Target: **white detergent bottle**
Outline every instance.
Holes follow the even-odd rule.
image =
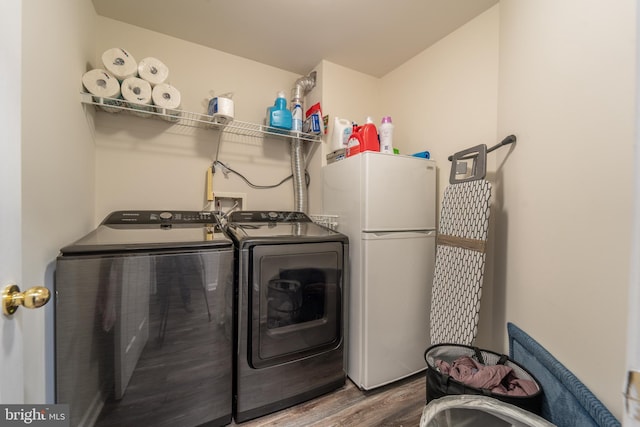
[[[303,117],[302,106],[300,102],[296,100],[292,100],[291,106],[292,122],[292,126],[291,130],[293,131],[302,132]]]
[[[390,116],[386,116],[382,118],[382,122],[378,129],[380,142],[380,152],[386,153],[393,154],[393,141],[392,143],[394,126]]]
[[[332,134],[330,150],[333,152],[337,150],[346,148],[350,136],[353,128],[352,124],[349,120],[345,119],[341,119],[338,117],[334,117],[334,124]]]

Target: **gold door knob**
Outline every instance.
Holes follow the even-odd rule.
[[[46,304],[50,298],[50,292],[47,288],[39,286],[33,287],[22,293],[17,285],[7,285],[2,293],[2,310],[5,315],[10,316],[14,314],[15,312],[21,305],[27,308],[39,308]]]

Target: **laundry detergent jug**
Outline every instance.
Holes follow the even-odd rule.
[[[346,152],[346,156],[349,157],[364,151],[380,151],[380,147],[377,130],[375,125],[369,117],[366,124],[361,126],[355,126],[347,144]]]
[[[353,129],[351,122],[347,119],[342,119],[338,117],[335,117],[331,140],[331,144],[330,149],[332,152],[338,150],[347,148],[349,137],[351,136]]]

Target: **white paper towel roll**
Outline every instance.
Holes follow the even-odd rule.
[[[166,82],[169,75],[169,69],[165,64],[156,58],[152,57],[148,57],[141,60],[138,64],[138,76],[150,83],[152,87]]]
[[[225,95],[212,98],[209,103],[208,110],[208,114],[212,116],[211,121],[217,124],[222,124],[224,125],[230,123],[234,118],[234,102],[229,95]]]
[[[137,76],[137,63],[133,56],[123,48],[113,48],[104,52],[102,56],[102,61],[106,70],[112,73],[121,82],[127,78]]]
[[[120,84],[116,77],[107,71],[102,69],[94,69],[85,73],[82,77],[82,82],[87,91],[93,95],[94,102],[106,105],[115,105],[120,106],[124,103],[117,101],[121,96]],[[120,112],[121,110],[117,108],[112,108],[101,106],[102,109],[109,112]]]
[[[152,100],[156,107],[155,109],[158,113],[163,114],[162,118],[169,121],[178,121],[181,114],[179,109],[181,104],[181,95],[178,89],[166,83],[161,83],[152,88]]]
[[[129,77],[122,82],[121,87],[122,96],[127,102],[129,107],[136,110],[134,114],[146,117],[152,115],[144,112],[145,111],[153,111],[153,107],[150,105],[152,102],[152,89],[148,81],[146,81],[137,77]]]

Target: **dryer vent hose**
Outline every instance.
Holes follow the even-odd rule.
[[[294,202],[294,210],[297,211],[307,213],[308,209],[308,190],[306,185],[305,172],[305,165],[303,149],[304,147],[303,142],[298,138],[294,138],[291,142],[291,166],[293,178]],[[316,71],[313,71],[307,76],[300,77],[296,82],[292,92],[292,104],[297,103],[303,106],[303,98],[316,86]]]

